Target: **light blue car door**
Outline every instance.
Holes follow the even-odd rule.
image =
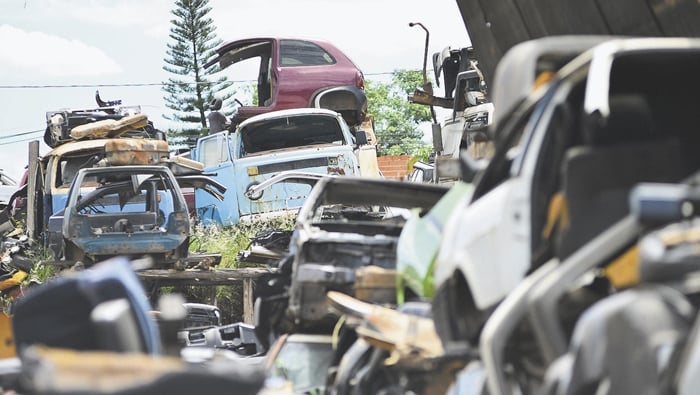
[[[218,200],[210,194],[200,189],[195,189],[195,203],[198,217],[203,224],[231,225],[236,223],[239,217],[236,194],[234,171],[234,167],[232,159],[231,138],[228,131],[224,131],[199,139],[197,144],[196,159],[204,165],[204,172],[227,188],[222,202]]]

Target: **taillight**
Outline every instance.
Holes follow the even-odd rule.
[[[356,87],[360,89],[364,90],[365,86],[364,76],[363,76],[362,72],[358,70],[356,73],[355,80]]]

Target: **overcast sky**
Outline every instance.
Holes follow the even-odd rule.
[[[165,129],[163,94],[159,84],[170,76],[162,70],[174,1],[164,0],[1,0],[0,5],[0,167],[18,179],[27,161],[27,138],[43,136],[46,111],[68,108],[82,108],[95,106],[94,93],[98,88],[103,99],[122,99],[124,104],[139,104],[158,128]],[[470,43],[455,0],[248,0],[210,0],[211,14],[219,38],[225,41],[258,36],[279,36],[323,39],[333,42],[351,58],[370,79],[397,69],[418,69],[422,67],[425,32],[417,27],[408,27],[409,22],[422,22],[430,31],[430,55],[446,47],[461,48]],[[17,137],[8,136],[30,131],[42,131]],[[148,86],[117,87],[121,84],[144,84]],[[40,86],[44,88],[17,88],[21,86]],[[77,84],[84,87],[55,87]],[[49,150],[42,144],[42,152]]]

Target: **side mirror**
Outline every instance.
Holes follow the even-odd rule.
[[[642,183],[633,188],[630,194],[630,211],[640,224],[656,226],[663,225],[697,216],[700,211],[700,190],[684,184]]]
[[[357,147],[358,146],[367,145],[368,143],[367,135],[365,131],[363,130],[357,130],[355,133],[355,138]]]

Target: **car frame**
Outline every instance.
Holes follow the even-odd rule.
[[[291,284],[289,290],[288,314],[300,328],[311,328],[315,330],[334,323],[336,318],[335,313],[330,310],[325,296],[327,291],[334,290],[346,293],[367,301],[386,304],[396,304],[396,267],[399,238],[406,222],[415,212],[426,213],[450,190],[449,186],[426,183],[414,183],[394,180],[352,177],[324,177],[317,182],[299,213],[290,244],[290,250],[293,255]]]
[[[55,217],[60,224],[64,245],[63,254],[66,260],[89,263],[117,255],[136,257],[147,255],[156,256],[156,265],[169,264],[188,256],[190,220],[187,207],[177,180],[167,166],[141,165],[137,166],[118,166],[102,168],[87,168],[79,170],[70,187],[65,210]]]

